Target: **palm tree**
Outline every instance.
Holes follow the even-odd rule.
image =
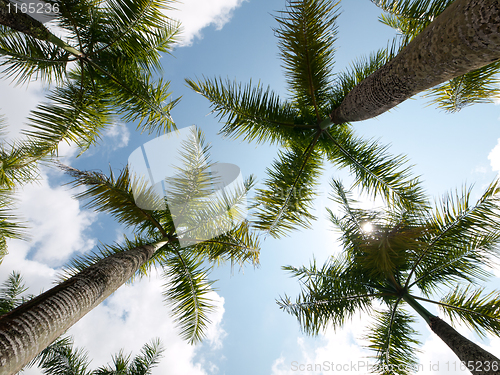
[[[218,215],[223,207],[234,207],[243,199],[253,183],[251,178],[240,188],[218,200],[206,201],[205,207],[200,207],[200,199],[196,205],[197,210],[195,214],[204,218],[196,228],[191,225],[189,212],[177,213],[177,218],[184,215],[184,220],[180,225],[174,226],[174,214],[167,209],[150,210],[141,208],[135,203],[133,187],[138,184],[125,168],[116,178],[112,172],[109,177],[101,173],[80,171],[70,167],[62,167],[74,178],[73,185],[87,188],[76,196],[81,199],[90,199],[86,206],[96,210],[109,213],[125,226],[134,228],[137,236],[132,240],[126,239],[122,245],[104,246],[98,252],[73,260],[66,274],[67,280],[0,318],[0,375],[11,374],[17,371],[87,313],[133,276],[146,276],[151,268],[160,266],[166,279],[165,299],[172,307],[173,315],[180,327],[182,336],[193,344],[201,339],[209,322],[208,313],[215,308],[208,294],[213,282],[208,280],[209,269],[203,262],[220,263],[230,261],[235,263],[258,262],[259,241],[247,221],[239,221],[232,229],[213,238],[203,235],[203,230],[210,232],[212,225],[218,225]],[[167,197],[204,197],[214,182],[209,177],[211,164],[207,158],[208,149],[201,133],[197,133],[195,148],[191,140],[184,142],[181,156],[185,164],[181,174],[169,182],[173,193]],[[158,199],[150,190],[144,189],[142,196]],[[180,241],[189,238],[191,245],[182,247]],[[237,213],[231,209],[231,213],[236,219]]]
[[[332,122],[337,124],[368,119],[383,113],[416,94],[451,80],[449,84],[438,87],[434,94],[444,94],[444,98],[451,99],[444,107],[458,109],[475,97],[484,100],[485,93],[476,80],[482,82],[490,80],[492,75],[498,73],[500,54],[500,33],[497,26],[500,21],[500,4],[494,0],[429,0],[425,1],[411,0],[371,0],[393,15],[384,21],[400,30],[404,37],[404,42],[411,41],[399,54],[350,91],[340,105],[335,107],[330,115]],[[460,103],[452,89],[462,91],[465,86],[465,94],[457,97],[466,99],[465,103]],[[491,93],[486,93],[487,98]]]
[[[142,354],[137,356],[131,361],[130,355],[126,357],[122,351],[113,357],[114,369],[110,366],[105,366],[93,371],[88,371],[89,363],[87,355],[84,351],[73,348],[73,341],[71,337],[63,337],[58,339],[46,348],[32,361],[28,364],[28,368],[36,365],[41,368],[44,374],[51,375],[62,375],[66,374],[79,375],[99,375],[119,373],[134,375],[149,375],[151,368],[157,364],[163,350],[161,347],[159,339],[154,340],[149,344],[144,345],[141,351]],[[27,291],[20,273],[14,271],[3,284],[0,290],[0,315],[6,314],[17,307],[35,297],[31,295],[22,296],[23,293]]]
[[[329,211],[331,220],[340,229],[343,248],[341,253],[332,257],[323,267],[318,268],[314,262],[308,267],[283,267],[302,281],[302,293],[294,303],[286,295],[277,303],[287,312],[297,317],[303,330],[313,335],[331,325],[339,327],[357,312],[372,313],[376,319],[367,336],[371,343],[369,347],[376,352],[377,372],[381,374],[409,374],[417,364],[415,354],[416,332],[410,325],[416,320],[405,308],[411,307],[454,352],[473,374],[498,374],[499,359],[462,336],[444,321],[430,313],[419,301],[436,305],[452,322],[459,321],[466,324],[482,337],[487,333],[500,335],[500,290],[487,291],[482,285],[491,275],[488,269],[499,256],[498,247],[500,243],[500,180],[491,184],[475,205],[470,203],[470,189],[458,194],[445,196],[432,212],[410,212],[393,207],[383,210],[364,210],[356,207],[350,191],[346,191],[340,182],[333,180],[334,199],[341,207],[344,215],[338,216]],[[446,295],[441,294],[444,288],[450,289]],[[433,298],[437,294],[442,296],[440,300]]]
[[[111,123],[116,114],[127,121],[137,121],[139,128],[143,131],[162,133],[176,128],[169,114],[178,99],[165,103],[169,95],[169,83],[155,77],[161,70],[161,53],[170,51],[180,27],[162,13],[170,8],[172,1],[148,0],[102,1],[54,1],[49,4],[59,6],[55,18],[58,26],[66,36],[67,42],[63,41],[41,23],[28,15],[20,12],[7,14],[8,0],[0,0],[0,52],[5,75],[21,83],[35,79],[58,84],[48,96],[49,103],[39,105],[30,118],[31,129],[25,133],[35,139],[46,154],[56,149],[61,140],[76,142],[83,151],[98,140],[100,132]]]
[[[352,87],[382,65],[387,60],[387,52],[380,51],[366,59],[354,64],[352,70],[336,78],[332,73],[335,48],[337,11],[338,5],[326,0],[288,1],[287,9],[276,19],[280,25],[275,31],[279,41],[280,54],[290,95],[290,100],[283,100],[269,88],[250,83],[244,86],[227,80],[220,79],[186,80],[190,87],[210,100],[213,109],[219,118],[225,118],[226,122],[221,131],[224,135],[235,137],[243,136],[245,140],[263,142],[268,141],[279,145],[283,148],[269,170],[265,189],[259,189],[257,197],[257,227],[276,237],[298,227],[307,227],[313,217],[309,212],[315,194],[313,189],[319,178],[322,167],[323,155],[330,162],[341,167],[348,167],[359,185],[374,196],[380,195],[387,200],[412,210],[422,204],[422,192],[417,178],[410,178],[409,167],[400,168],[407,162],[403,156],[394,157],[388,154],[387,147],[380,146],[374,141],[361,139],[355,135],[351,126],[347,123],[332,126],[329,116],[331,109],[339,104]]]
[[[152,370],[158,363],[163,351],[159,339],[152,340],[151,343],[145,344],[141,350],[141,354],[136,356],[132,359],[130,355],[125,355],[122,350],[112,358],[113,365],[109,365],[103,366],[95,370],[89,370],[90,362],[85,351],[73,348],[73,342],[71,338],[67,337],[59,339],[41,352],[37,359],[30,364],[31,366],[36,365],[41,369],[43,374],[48,375],[114,375],[118,374],[123,375],[150,375]]]

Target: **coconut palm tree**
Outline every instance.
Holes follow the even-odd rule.
[[[332,122],[337,124],[368,119],[383,113],[416,94],[437,86],[431,93],[443,101],[444,107],[453,110],[459,109],[469,102],[482,101],[498,91],[485,90],[481,83],[491,83],[492,76],[498,72],[500,55],[500,33],[497,26],[500,21],[500,4],[494,0],[427,0],[423,1],[411,0],[373,0],[374,3],[391,13],[390,17],[383,18],[384,22],[398,29],[403,35],[403,45],[410,41],[397,55],[349,92],[340,105],[335,107],[330,115]],[[457,90],[462,93],[458,95],[453,90]]]
[[[201,206],[202,198],[194,207],[196,212],[190,212],[192,207],[186,204],[183,214],[171,213],[169,209],[145,209],[137,206],[134,191],[137,181],[125,168],[116,178],[112,172],[108,177],[101,173],[80,171],[70,167],[62,167],[74,178],[73,185],[86,188],[76,196],[81,199],[89,199],[86,207],[109,213],[125,226],[133,228],[136,234],[135,239],[126,239],[122,245],[103,246],[97,252],[72,260],[65,274],[67,278],[60,284],[0,318],[0,375],[11,374],[16,372],[88,312],[100,303],[124,283],[135,276],[145,276],[154,267],[161,268],[166,279],[164,295],[180,328],[181,335],[191,343],[201,341],[209,321],[208,313],[215,308],[210,296],[212,281],[208,280],[209,266],[229,261],[242,265],[247,262],[258,263],[259,241],[246,220],[235,220],[235,226],[216,236],[210,236],[212,226],[220,223],[218,216],[221,210],[229,208],[233,218],[238,219],[238,212],[232,208],[241,202],[253,183],[252,178],[248,179],[243,187],[236,188],[218,200],[205,200],[206,204]],[[181,199],[203,197],[213,188],[210,169],[212,165],[207,156],[208,150],[201,133],[196,133],[198,137],[185,141],[180,154],[185,166],[169,184],[172,194],[168,195],[170,205],[177,195]],[[160,198],[152,193],[152,188],[142,190],[142,196],[156,201]],[[192,226],[196,214],[198,226]],[[185,218],[179,225],[178,217]]]
[[[435,304],[451,321],[464,323],[482,337],[487,333],[500,335],[500,290],[488,290],[482,285],[492,276],[490,268],[499,257],[500,233],[500,180],[494,181],[475,204],[470,203],[471,189],[445,197],[433,211],[408,212],[393,207],[383,210],[365,210],[356,207],[350,191],[346,191],[340,182],[333,180],[334,199],[344,214],[336,215],[329,211],[331,221],[340,229],[343,251],[318,268],[314,262],[308,267],[283,267],[302,281],[302,292],[295,302],[285,295],[278,303],[282,309],[297,317],[302,329],[312,335],[330,326],[340,327],[358,311],[375,315],[375,322],[366,337],[370,342],[369,347],[376,352],[377,372],[381,374],[409,374],[416,366],[416,332],[410,325],[416,320],[407,309],[413,309],[450,348],[473,374],[498,374],[500,363],[499,359],[462,336],[443,320],[429,312],[421,303]]]
[[[25,132],[43,146],[44,152],[54,151],[61,140],[76,142],[83,151],[98,140],[100,132],[118,116],[130,122],[137,121],[142,131],[162,133],[176,128],[169,114],[177,100],[166,101],[169,96],[169,83],[155,77],[161,70],[161,53],[170,51],[179,30],[179,24],[170,20],[163,12],[170,9],[172,1],[148,0],[104,1],[49,1],[50,5],[58,8],[54,16],[58,30],[66,37],[62,39],[28,14],[8,11],[9,0],[0,0],[0,51],[4,75],[21,84],[36,79],[57,85],[48,95],[49,102],[38,106],[32,113],[30,119],[31,129]]]
[[[381,146],[376,142],[357,137],[349,123],[332,126],[329,116],[331,111],[358,82],[383,65],[388,56],[384,50],[354,64],[351,70],[343,74],[340,79],[332,74],[335,48],[338,3],[325,0],[288,1],[287,8],[276,19],[280,26],[275,31],[279,40],[278,44],[290,96],[289,100],[283,100],[269,88],[250,83],[244,86],[228,80],[218,79],[186,80],[191,88],[210,100],[213,110],[219,118],[225,118],[226,122],[221,131],[225,136],[242,137],[247,141],[270,142],[282,146],[278,158],[268,170],[269,177],[266,182],[266,189],[258,189],[257,226],[274,236],[279,236],[299,227],[307,227],[314,217],[309,213],[314,195],[314,185],[318,181],[322,167],[323,158],[340,167],[347,167],[355,177],[357,184],[374,196],[380,195],[387,200],[410,209],[422,204],[422,192],[417,178],[410,178],[409,168],[403,164],[407,161],[401,156],[395,157],[388,154],[387,147]]]

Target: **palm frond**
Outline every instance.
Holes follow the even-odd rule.
[[[487,188],[485,192],[475,205],[470,204],[470,188],[454,195],[449,194],[444,197],[427,222],[428,233],[425,239],[427,246],[423,248],[418,258],[412,266],[412,273],[415,273],[415,280],[411,285],[416,284],[423,291],[429,291],[439,284],[452,285],[461,279],[470,282],[482,281],[490,275],[485,266],[491,265],[492,257],[498,257],[497,246],[500,240],[500,232],[498,225],[500,218],[500,181],[496,180]]]
[[[29,120],[30,128],[23,132],[37,143],[46,145],[47,152],[56,149],[60,141],[74,142],[84,151],[97,141],[102,130],[112,122],[110,107],[110,96],[103,96],[89,81],[81,82],[68,82],[64,85],[55,89],[47,96],[49,102],[38,105],[36,109],[32,111]]]
[[[381,146],[375,141],[368,141],[355,137],[354,133],[347,127],[330,128],[325,132],[328,137],[318,144],[321,149],[326,152],[326,157],[332,162],[343,167],[348,167],[355,178],[355,186],[359,185],[362,191],[366,191],[374,198],[381,196],[389,204],[393,204],[408,211],[415,211],[424,210],[429,206],[418,177],[411,177],[411,167],[406,166],[407,161],[405,156],[393,156],[389,154],[387,146]]]
[[[26,300],[21,295],[28,290],[23,281],[22,275],[14,270],[3,283],[0,289],[0,316],[7,313],[23,303]]]
[[[103,29],[99,45],[88,55],[92,57],[100,52],[109,50],[120,51],[125,56],[129,56],[141,62],[142,66],[146,69],[154,68],[160,71],[160,52],[167,52],[171,47],[179,30],[179,24],[165,17],[164,12],[174,8],[169,5],[175,1],[142,0],[138,1],[127,0],[125,1],[108,1],[102,10],[103,14],[100,24]]]
[[[136,204],[127,167],[117,177],[116,178],[111,169],[109,177],[99,172],[81,171],[71,167],[61,165],[60,167],[74,179],[70,184],[75,188],[80,186],[85,187],[85,190],[75,195],[77,199],[85,200],[90,199],[85,205],[85,207],[101,212],[105,212],[111,214],[118,222],[137,229],[139,233],[144,232],[151,234],[159,230],[164,236],[165,230],[155,218],[155,213],[141,208]]]
[[[205,335],[207,326],[210,322],[209,315],[215,308],[215,304],[209,295],[212,290],[211,286],[214,282],[207,280],[207,270],[203,269],[202,265],[202,261],[197,260],[193,255],[183,249],[178,249],[163,263],[165,282],[163,295],[167,304],[171,306],[172,310],[172,315],[180,328],[182,337],[192,343],[199,342]]]
[[[26,184],[35,180],[39,177],[38,168],[38,163],[45,161],[46,147],[30,140],[26,140],[22,142],[11,142],[10,144],[3,142],[0,143],[0,188],[13,189],[17,186]]]
[[[12,209],[14,200],[12,194],[12,190],[0,188],[0,265],[4,257],[4,256],[8,254],[7,243],[6,239],[27,239],[26,225],[19,220],[19,218],[14,215]]]
[[[38,365],[44,375],[50,375],[54,374],[61,375],[91,375],[91,371],[89,369],[90,361],[85,350],[73,348],[73,340],[69,337],[65,337],[57,340],[41,352],[35,359],[31,365],[36,364]]]
[[[7,78],[11,79],[18,84],[22,84],[31,81],[40,80],[45,83],[53,81],[57,83],[61,83],[65,75],[68,62],[71,61],[69,53],[50,43],[33,38],[13,31],[4,26],[0,25],[0,53],[3,57],[0,63],[0,67],[3,67],[2,75]]]
[[[411,34],[412,38],[417,35],[439,15],[454,0],[372,0],[373,3],[388,13],[393,17],[397,18],[397,24],[391,17],[387,22],[387,15],[380,18],[381,22],[397,29],[402,34],[407,35]]]
[[[202,95],[210,101],[213,110],[219,119],[225,119],[225,124],[220,133],[226,136],[236,138],[242,136],[248,141],[255,140],[260,143],[267,141],[274,143],[284,143],[289,137],[300,133],[301,128],[307,129],[312,127],[302,119],[290,103],[284,102],[268,88],[264,89],[260,83],[253,87],[252,82],[244,86],[233,81],[220,79],[206,79],[197,82],[186,80],[187,84],[196,92]]]
[[[453,290],[440,301],[439,307],[452,321],[459,320],[465,323],[475,331],[480,336],[485,337],[487,332],[497,336],[500,334],[500,291],[493,291],[489,293],[485,293],[485,288],[479,288],[473,289],[470,285],[466,287],[457,287]]]
[[[417,333],[411,326],[415,321],[410,315],[396,308],[398,306],[391,306],[393,309],[381,312],[377,311],[375,317],[375,323],[366,337],[371,343],[368,347],[376,352],[376,364],[373,372],[383,375],[408,375],[413,373],[418,368],[418,364],[415,345],[421,344],[415,337]]]
[[[281,309],[297,317],[302,330],[307,333],[314,335],[332,325],[334,328],[342,325],[346,320],[351,318],[356,311],[369,309],[372,299],[382,296],[381,293],[366,283],[367,279],[359,269],[351,269],[349,261],[344,257],[340,256],[333,258],[318,269],[314,261],[309,267],[296,268],[289,266],[283,268],[302,281],[302,291],[299,297],[294,302],[286,295],[277,302]]]
[[[280,27],[274,30],[279,40],[278,44],[280,51],[280,55],[291,94],[299,109],[309,106],[313,107],[318,122],[322,120],[318,110],[327,102],[327,91],[330,85],[334,53],[333,45],[336,39],[336,28],[335,23],[338,16],[337,7],[339,3],[334,4],[330,1],[322,0],[315,1],[309,0],[288,0],[287,9],[280,14],[276,19]]]
[[[151,341],[151,343],[145,344],[141,350],[141,354],[135,357],[130,365],[130,371],[131,375],[150,375],[153,368],[158,364],[164,350],[161,343],[158,338]]]
[[[274,237],[278,237],[297,228],[307,228],[315,217],[309,213],[312,208],[312,201],[315,196],[314,187],[321,172],[320,157],[314,147],[315,139],[307,148],[295,144],[287,150],[279,152],[278,160],[274,161],[271,168],[266,169],[269,177],[265,182],[266,189],[257,189],[256,201],[258,209],[256,213],[256,227],[267,232]]]
[[[213,238],[203,238],[198,241],[196,245],[192,245],[193,253],[200,257],[220,265],[228,261],[232,264],[238,264],[242,265],[249,261],[256,266],[259,262],[260,245],[258,235],[252,232],[249,221],[244,221],[229,231]]]
[[[498,76],[500,72],[500,62],[495,62],[481,68],[455,78],[436,87],[429,90],[424,96],[431,98],[431,103],[436,104],[438,108],[444,109],[449,112],[457,112],[467,106],[478,103],[493,103],[500,95],[500,80]]]
[[[170,82],[164,82],[163,79],[154,79],[152,74],[130,64],[126,64],[126,56],[117,55],[109,59],[108,70],[99,69],[98,72],[101,76],[99,81],[104,91],[113,98],[113,105],[118,114],[122,116],[125,121],[133,122],[138,121],[138,128],[149,133],[163,134],[176,129],[175,124],[169,113],[179,101],[180,97],[166,102],[170,95],[169,88]]]

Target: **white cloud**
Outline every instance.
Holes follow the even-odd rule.
[[[70,190],[66,187],[50,187],[46,173],[42,171],[40,181],[27,185],[20,189],[18,207],[21,216],[29,223],[30,243],[34,250],[33,259],[40,262],[56,263],[56,266],[68,259],[70,255],[77,251],[83,253],[95,246],[95,240],[87,236],[85,232],[96,219],[96,214],[90,211],[81,211],[79,202],[72,197],[75,192]]]
[[[500,171],[500,138],[499,138],[496,145],[489,154],[488,157],[491,167],[493,171]]]
[[[0,82],[0,113],[6,117],[9,131],[8,135],[10,139],[17,139],[21,138],[20,134],[22,130],[27,128],[26,124],[26,119],[30,111],[35,108],[38,103],[43,99],[43,93],[42,84],[38,81],[31,82],[29,85],[15,86],[13,83],[9,84],[10,80],[1,79]]]
[[[240,6],[246,0],[184,0],[183,2],[174,4],[176,10],[172,11],[168,11],[167,16],[181,21],[182,25],[181,46],[190,46],[196,38],[201,39],[202,37],[201,30],[207,26],[214,25],[217,30],[221,30],[226,23],[231,19],[234,10]]]

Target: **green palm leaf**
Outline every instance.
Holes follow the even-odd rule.
[[[470,285],[466,287],[458,286],[441,300],[439,306],[444,313],[450,318],[452,322],[458,319],[464,322],[476,332],[480,336],[484,337],[486,332],[496,335],[500,335],[500,291],[494,291],[489,293],[485,293],[485,288],[479,288],[473,289]]]
[[[285,143],[287,139],[295,134],[300,134],[300,129],[313,128],[304,122],[290,103],[281,101],[279,97],[268,88],[264,90],[263,86],[259,84],[253,87],[251,82],[244,86],[228,80],[219,79],[206,79],[197,82],[186,80],[189,86],[196,92],[210,100],[212,109],[220,119],[225,118],[225,125],[219,133],[234,138],[241,136],[248,141],[255,140],[260,143],[267,141],[274,143]]]
[[[339,256],[333,257],[319,270],[314,261],[308,268],[304,267],[298,268],[287,266],[282,268],[290,272],[296,277],[300,278],[302,282],[302,293],[293,303],[286,295],[277,302],[280,308],[297,317],[302,330],[310,334],[316,334],[321,330],[327,329],[330,325],[339,326],[352,317],[356,311],[368,309],[371,305],[371,300],[375,297],[383,295],[366,283],[367,279],[360,268],[353,268],[347,258]]]
[[[480,103],[493,103],[495,99],[500,96],[500,80],[497,75],[500,71],[500,62],[496,62],[458,77],[457,77],[430,90],[425,96],[433,98],[430,101],[439,107],[449,112],[456,112],[469,105]]]
[[[318,110],[327,103],[327,93],[331,79],[331,70],[333,63],[334,51],[333,44],[336,39],[336,30],[335,21],[338,16],[337,9],[338,3],[333,4],[329,1],[322,0],[318,1],[306,0],[297,1],[289,0],[287,9],[281,12],[281,16],[276,18],[280,27],[274,30],[279,40],[278,45],[290,92],[299,109],[310,106],[314,107],[316,117],[319,123],[322,119]]]
[[[28,290],[23,281],[23,279],[20,273],[14,271],[8,276],[7,280],[2,283],[2,287],[0,289],[0,315],[5,314],[12,310],[26,301],[27,297],[20,297],[24,292]]]
[[[257,189],[256,201],[258,209],[256,213],[256,227],[267,232],[275,238],[299,227],[308,228],[311,220],[316,219],[311,213],[313,199],[316,194],[313,189],[319,177],[321,169],[319,156],[313,148],[315,144],[311,143],[307,148],[296,145],[285,151],[280,151],[278,160],[273,162],[272,169],[268,168],[267,173],[270,177],[265,181],[266,189]]]
[[[2,72],[5,77],[13,80],[20,84],[36,80],[40,80],[45,83],[53,81],[57,83],[61,83],[65,75],[68,63],[76,58],[71,58],[69,53],[50,43],[27,36],[23,38],[19,38],[17,34],[10,29],[0,25],[0,55],[4,56],[0,64],[1,67],[5,67]]]
[[[413,373],[418,364],[415,346],[421,343],[415,338],[417,331],[410,326],[416,321],[412,317],[405,312],[396,309],[398,305],[395,305],[389,310],[381,312],[377,311],[375,315],[375,323],[370,330],[366,337],[371,343],[368,347],[376,352],[376,363],[374,372],[383,375],[408,375]]]
[[[402,156],[393,156],[389,154],[387,146],[381,146],[375,141],[369,141],[356,137],[349,127],[335,127],[325,131],[328,138],[319,143],[319,147],[326,152],[326,157],[332,162],[342,167],[348,167],[355,178],[355,185],[359,185],[363,191],[367,192],[374,198],[381,196],[387,202],[393,203],[400,207],[409,211],[416,210],[425,210],[428,205],[422,188],[419,179],[411,176],[411,167],[404,166],[407,162],[406,157]]]
[[[500,206],[500,183],[497,179],[486,190],[476,204],[471,205],[470,200],[471,189],[465,190],[460,194],[450,195],[445,196],[440,204],[434,211],[427,223],[428,231],[426,238],[427,246],[422,251],[412,267],[416,280],[409,285],[417,285],[424,291],[430,291],[439,284],[453,285],[461,279],[470,282],[474,282],[484,280],[490,276],[484,266],[491,265],[492,259],[498,256],[497,246],[500,240],[500,232],[498,225],[500,214],[498,210]]]
[[[164,229],[156,219],[154,213],[141,208],[136,204],[129,176],[128,170],[126,167],[116,178],[111,170],[109,177],[99,172],[94,172],[80,171],[74,168],[66,166],[60,167],[75,179],[71,183],[72,187],[85,186],[87,189],[74,196],[78,199],[90,199],[84,206],[98,211],[109,213],[118,220],[118,222],[142,232],[152,233],[156,229],[163,233]]]
[[[130,354],[126,356],[122,350],[116,355],[113,356],[113,364],[100,367],[92,372],[92,375],[150,375],[154,367],[158,364],[164,350],[162,347],[159,339],[155,339],[144,345],[141,349],[141,354],[136,356],[132,359]]]
[[[44,375],[91,375],[92,373],[89,369],[90,361],[85,350],[73,348],[73,340],[69,337],[65,337],[57,340],[39,354],[31,364],[38,364],[39,367]]]
[[[180,327],[182,337],[192,343],[198,342],[205,336],[206,328],[210,322],[208,314],[215,309],[215,303],[209,296],[213,282],[207,279],[208,274],[206,269],[202,268],[202,261],[197,260],[193,255],[183,249],[179,249],[178,251],[167,259],[164,264],[164,276],[166,281],[164,287],[164,292],[165,302],[172,307],[172,315],[178,323]]]

